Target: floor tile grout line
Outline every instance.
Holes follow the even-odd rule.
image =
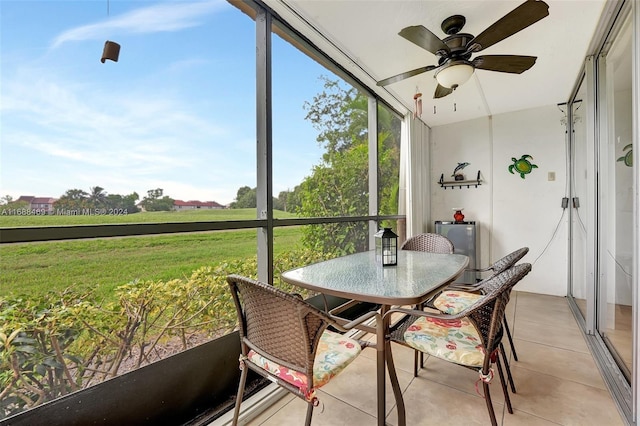
[[[560,346],[558,346],[546,343],[525,339],[518,337],[514,337],[514,341],[517,340],[529,343],[543,346],[548,348],[552,348],[564,351],[571,352],[576,354],[589,355],[592,357],[591,353],[587,351],[586,352],[578,350]],[[511,356],[511,353],[508,354]]]
[[[558,421],[551,420],[536,414],[526,411],[527,410],[518,409],[514,407],[513,409],[514,411],[514,415],[513,413],[514,417],[518,411],[527,415],[551,424],[559,425],[563,425],[563,423],[559,423]]]
[[[603,391],[609,394],[609,392],[605,384],[602,388],[585,383],[571,378],[561,377],[529,368],[521,366],[516,365],[515,368],[524,370],[543,376],[552,377],[556,379],[561,381],[566,382],[577,384],[591,388],[596,390]],[[594,370],[600,375],[599,371],[597,369],[594,364]]]
[[[353,409],[370,417],[375,421],[377,416],[371,414],[341,398],[326,391],[319,389],[318,391],[327,395],[334,399],[339,401],[343,404]],[[385,414],[385,419],[392,413],[395,408],[395,403],[392,408]],[[318,407],[314,408],[314,412]]]
[[[458,387],[455,387],[449,384],[440,382],[423,376],[419,376],[426,381],[433,383],[436,385],[442,386],[460,393],[484,400],[484,396],[480,395],[476,392],[474,387],[473,392],[463,390]],[[499,405],[506,406],[504,400],[504,396],[501,388],[496,387],[496,391],[492,389],[492,402]],[[496,378],[496,385],[499,386],[499,379]],[[406,386],[408,387],[403,392],[403,397],[406,392],[410,386]],[[412,384],[416,378],[412,378],[410,384]],[[499,394],[495,393],[499,391]],[[496,398],[498,396],[501,398]],[[496,400],[499,399],[500,401]]]

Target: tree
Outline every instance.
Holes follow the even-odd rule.
[[[253,188],[253,189],[248,186],[243,186],[238,189],[236,197],[234,202],[232,202],[230,207],[235,209],[238,208],[256,208],[257,198],[256,192],[258,188]]]
[[[139,199],[139,195],[135,191],[134,193],[124,196],[117,194],[109,194],[106,199],[106,204],[108,208],[121,210],[127,212],[127,214],[135,213],[139,211],[136,205],[137,200]]]
[[[114,214],[120,214],[126,212],[126,214],[136,213],[140,210],[135,206],[139,196],[135,191],[131,194],[124,196],[117,194],[109,194],[100,186],[90,187],[89,193],[79,189],[72,189],[68,190],[53,204],[54,208],[61,210],[69,210],[76,211],[86,209],[90,211],[95,211],[99,209],[103,211],[111,209]],[[113,211],[118,208],[118,212]],[[171,208],[174,203],[171,202]]]
[[[107,194],[102,187],[98,186],[90,188],[91,192],[89,193],[88,200],[92,207],[96,208],[105,206],[107,198]]]
[[[301,185],[296,185],[293,191],[286,192],[286,211],[293,212],[298,211],[301,205],[300,197]]]
[[[251,188],[248,186],[243,186],[238,189],[237,194],[235,200],[230,204],[230,208],[234,209],[245,208],[256,208],[257,204],[257,188]],[[272,197],[273,208],[277,210],[283,210],[284,203],[278,198]]]
[[[307,111],[306,117],[319,132],[317,142],[326,149],[321,162],[313,168],[312,172],[291,195],[292,200],[297,200],[296,212],[305,217],[368,215],[368,101],[367,96],[352,87],[345,88],[340,82],[321,77],[324,82],[324,91],[315,97],[312,102],[305,102],[304,107]],[[396,137],[399,133],[400,120],[384,108],[378,108],[379,194],[380,212],[386,214],[397,213],[398,180],[399,172],[399,141]],[[368,246],[368,227],[366,223],[345,222],[336,224],[313,225],[303,228],[303,242],[309,248],[342,254],[365,250]]]
[[[146,211],[169,211],[173,210],[174,204],[174,199],[167,196],[163,196],[163,189],[157,188],[158,189],[147,190],[147,197],[144,197],[141,203],[143,207]]]
[[[20,201],[14,200],[12,196],[6,195],[0,198],[0,206],[2,206],[4,211],[8,211],[18,209],[28,209],[31,205],[26,201]]]
[[[400,135],[401,120],[387,108],[383,107],[378,107],[378,150],[379,156],[378,160],[379,168],[378,176],[379,182],[379,214],[398,214],[399,190],[400,147],[399,135]]]
[[[366,145],[360,144],[338,153],[334,153],[330,164],[325,163],[314,167],[311,175],[305,179],[301,185],[300,196],[301,204],[297,211],[305,217],[346,216],[368,215],[368,151]],[[334,252],[340,254],[347,254],[366,249],[368,243],[367,232],[368,224],[360,222],[345,222],[314,225],[303,228],[303,242],[307,247],[325,252]]]
[[[281,191],[278,196],[278,198],[274,198],[274,209],[280,210],[283,211],[289,211],[288,208],[288,197],[290,193],[289,191]]]
[[[90,207],[88,201],[89,194],[81,189],[70,189],[65,192],[55,203],[54,201],[53,207],[58,210],[79,210]]]
[[[320,145],[324,146],[327,151],[326,155],[336,152],[342,151],[351,147],[355,139],[361,142],[367,140],[368,129],[367,122],[367,109],[368,103],[367,98],[353,87],[345,88],[336,80],[331,80],[325,76],[321,76],[320,80],[324,81],[324,91],[314,97],[313,102],[305,102],[303,108],[308,111],[305,119],[309,120],[319,133],[316,139]]]

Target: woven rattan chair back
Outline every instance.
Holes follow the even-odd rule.
[[[492,270],[494,274],[498,274],[506,270],[516,264],[520,260],[528,253],[529,249],[528,247],[523,247],[510,253],[492,264],[488,269]]]
[[[402,250],[408,250],[438,253],[443,253],[450,254],[454,253],[454,247],[452,242],[447,238],[441,235],[432,233],[423,233],[410,238],[404,242],[404,243],[401,247]]]
[[[509,301],[512,288],[525,276],[531,271],[531,264],[527,263],[523,263],[512,267],[503,272],[485,280],[483,287],[484,296],[466,309],[467,313],[466,315],[474,324],[479,334],[488,353],[494,352],[498,347],[502,334],[502,329],[501,324],[504,317],[507,304]]]
[[[314,361],[323,332],[329,326],[345,331],[374,316],[379,317],[378,312],[370,312],[344,326],[325,312],[304,301],[300,296],[287,293],[268,284],[236,275],[230,275],[227,279],[238,316],[241,350],[240,363],[242,371],[234,410],[233,425],[237,425],[248,369],[268,378],[307,402],[308,406],[305,424],[310,425],[313,408],[317,404],[314,381]],[[297,379],[291,382],[278,375],[288,368],[287,378],[297,372],[296,377],[306,376],[303,387]],[[273,365],[278,364],[277,371],[270,371],[266,364]],[[256,353],[260,361],[253,361]]]
[[[228,277],[228,281],[238,314],[240,336],[243,356],[246,356],[250,349],[278,363],[307,375],[310,380],[313,374],[313,363],[318,341],[325,328],[332,322],[326,314],[298,297],[280,290],[270,285],[243,277],[233,275]]]
[[[305,302],[300,298],[282,291],[270,285],[237,276],[231,276],[228,280],[239,316],[239,329],[244,355],[251,349],[262,355],[297,371],[311,375],[313,371],[313,363],[317,341],[329,322],[323,312]]]
[[[529,249],[528,247],[523,247],[512,252],[495,262],[491,265],[483,269],[475,269],[477,272],[492,271],[492,276],[499,274],[516,264],[520,260],[528,253]],[[484,292],[484,280],[478,283],[461,284],[457,283],[452,285],[451,288],[456,288],[463,291],[477,291]],[[508,338],[508,342],[511,348],[514,361],[518,361],[518,356],[516,350],[506,317],[503,320],[504,327]],[[509,365],[507,361],[505,360],[506,367],[509,374],[510,382],[512,390],[515,392],[515,386],[513,382]]]

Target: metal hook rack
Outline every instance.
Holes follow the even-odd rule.
[[[466,186],[468,188],[472,187],[472,186],[476,188],[482,184],[482,181],[480,171],[478,171],[476,179],[472,180],[444,181],[444,174],[441,174],[440,180],[438,182],[442,188],[446,189],[450,187],[453,188],[458,187],[461,189]]]

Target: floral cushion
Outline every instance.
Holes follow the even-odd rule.
[[[445,320],[426,317],[421,317],[411,325],[404,334],[405,342],[413,348],[442,359],[466,366],[482,367],[485,352],[478,334],[475,328],[467,318],[451,320]]]
[[[450,290],[448,291],[444,291],[438,296],[434,302],[434,306],[441,312],[452,315],[459,313],[482,297],[483,295],[461,291],[456,291]]]
[[[306,375],[273,362],[253,351],[249,352],[248,357],[253,363],[268,371],[272,374],[282,379],[299,388],[309,401],[314,400],[314,389],[319,388],[327,383],[357,357],[361,351],[361,345],[356,341],[340,334],[327,330],[322,335],[319,342],[314,362],[313,375],[313,385],[310,389],[307,383]]]

